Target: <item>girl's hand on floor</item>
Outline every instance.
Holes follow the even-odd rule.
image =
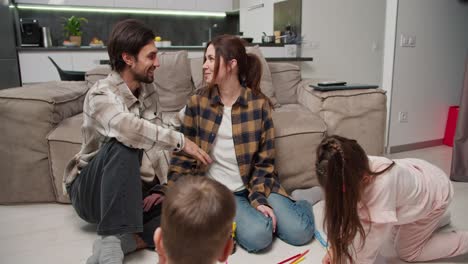
[[[269,216],[272,220],[273,230],[273,234],[276,230],[276,217],[273,211],[273,209],[267,206],[263,205],[258,205],[256,209],[260,212],[266,217],[268,218]]]

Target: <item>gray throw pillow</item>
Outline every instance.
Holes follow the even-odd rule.
[[[155,84],[159,97],[159,101],[161,105],[161,110],[165,112],[170,111],[177,111],[185,106],[188,98],[194,92],[194,87],[191,78],[192,78],[191,73],[190,62],[188,58],[188,52],[184,50],[183,51],[171,52],[164,52],[158,53],[158,58],[160,63],[160,67],[155,72],[154,84]]]

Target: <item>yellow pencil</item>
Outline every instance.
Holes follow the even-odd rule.
[[[303,259],[304,261],[305,256],[302,256],[302,257],[298,259],[291,263],[292,264],[296,264],[302,261]]]
[[[236,224],[236,222],[233,222],[232,225],[232,238],[235,238]]]

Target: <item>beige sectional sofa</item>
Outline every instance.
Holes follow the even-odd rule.
[[[106,76],[110,67],[101,67],[87,73],[85,82],[50,82],[10,89],[0,91],[0,185],[3,189],[0,193],[0,204],[35,202],[54,202],[69,203],[68,198],[63,195],[62,188],[63,171],[68,160],[80,150],[81,141],[82,105],[87,91],[95,81]],[[313,91],[308,85],[318,80],[301,79],[300,67],[287,63],[267,63],[256,47],[248,49],[261,57],[264,68],[262,80],[262,89],[272,100],[275,104],[273,119],[276,131],[277,167],[282,184],[290,192],[295,189],[306,188],[317,185],[314,168],[315,156],[315,149],[325,134],[338,134],[358,140],[369,154],[377,155],[383,153],[386,110],[386,94],[382,89],[372,89],[326,92]],[[160,97],[163,112],[162,119],[167,120],[183,107],[188,96],[202,85],[201,58],[189,59],[186,51],[160,53],[161,68],[155,71],[155,85]]]

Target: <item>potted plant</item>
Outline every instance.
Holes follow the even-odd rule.
[[[87,23],[88,21],[86,18],[80,17],[71,16],[70,18],[65,18],[64,30],[67,32],[65,34],[67,38],[68,36],[70,41],[76,45],[79,46],[81,45],[81,38],[82,34],[81,27],[82,23]]]

